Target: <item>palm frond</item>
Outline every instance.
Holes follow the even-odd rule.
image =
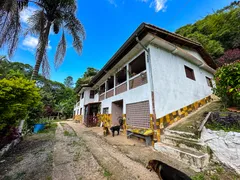
[[[11,57],[13,54],[17,46],[19,38],[19,34],[21,30],[20,18],[18,6],[17,2],[15,1],[10,0],[10,1],[5,2],[3,6],[1,6],[0,12],[2,15],[0,19],[0,48],[1,48],[6,45],[7,47],[8,45],[8,55]]]
[[[36,63],[32,77],[33,80],[37,75],[39,71],[41,63],[42,65],[43,75],[45,76],[45,75],[47,76],[49,71],[48,68],[49,64],[46,62],[44,62],[45,64],[43,65],[43,61],[47,61],[47,55],[46,53],[48,45],[48,38],[50,31],[51,23],[49,22],[48,21],[46,27],[40,32],[39,37],[39,41],[37,46],[36,57]]]
[[[67,15],[66,19],[65,17],[65,22],[66,22],[65,26],[64,26],[72,36],[73,38],[73,45],[74,49],[79,53],[77,54],[81,54],[83,46],[83,41],[85,38],[85,31],[82,24],[81,23],[75,16],[74,14],[69,14],[71,15]]]
[[[49,62],[47,56],[47,54],[45,53],[42,60],[42,73],[44,77],[49,78],[50,76],[50,67]]]
[[[24,35],[31,34],[38,35],[43,32],[47,22],[47,19],[45,14],[43,10],[36,10],[38,11],[34,11],[33,15],[28,19],[28,23],[29,27],[27,28],[25,33],[24,34]]]
[[[66,45],[67,47],[66,42],[66,40],[64,30],[60,41],[59,42],[55,56],[55,59],[54,64],[56,69],[61,65],[65,56],[66,52]]]

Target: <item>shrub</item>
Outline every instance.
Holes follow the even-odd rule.
[[[214,89],[215,94],[220,97],[223,103],[227,106],[235,106],[240,107],[240,61],[235,61],[234,63],[226,64],[222,66],[223,67],[217,69],[215,76],[216,87]]]
[[[28,80],[23,77],[12,77],[10,78],[5,78],[0,80],[0,115],[1,113],[0,120],[0,137],[8,134],[11,127],[16,127],[19,121],[20,120],[24,119],[28,113],[29,109],[38,106],[40,102],[41,98],[39,92],[39,90],[35,85],[34,81],[32,81]]]

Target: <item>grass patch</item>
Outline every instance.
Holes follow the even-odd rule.
[[[210,103],[204,106],[196,111],[191,113],[188,117],[186,117],[184,121],[183,121],[171,128],[171,130],[174,130],[188,132],[196,134],[196,139],[198,134],[198,129],[200,126],[202,122],[206,116],[208,112],[212,112],[221,110],[222,109],[222,105],[220,101],[213,101],[215,102],[210,102]]]
[[[106,170],[104,170],[104,177],[108,177],[112,176],[112,174]]]
[[[209,129],[214,130],[224,130],[226,132],[232,131],[236,132],[240,132],[240,115],[236,113],[228,112],[215,112],[210,120],[206,123],[206,127]]]
[[[57,124],[55,123],[48,123],[50,124],[46,124],[45,129],[41,131],[37,132],[40,133],[55,133],[57,126]]]
[[[72,137],[76,136],[76,133],[75,132],[71,133],[70,132],[65,130],[64,132],[64,136],[67,136]]]
[[[213,180],[230,179],[237,180],[239,179],[239,175],[238,175],[234,172],[228,169],[224,169],[224,167],[220,165],[212,165],[212,169],[211,170],[207,170],[203,172],[198,173],[194,176],[190,177],[193,179],[191,180]]]
[[[202,173],[198,173],[198,174],[190,178],[193,180],[205,180],[204,174]]]
[[[215,123],[210,123],[206,124],[206,128],[217,131],[222,130],[226,132],[230,132],[231,131],[236,132],[240,132],[240,130],[238,126],[236,125],[231,126],[233,127],[227,127],[220,124],[221,123],[213,122]]]

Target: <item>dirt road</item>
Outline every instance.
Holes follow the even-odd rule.
[[[103,129],[95,128],[99,130],[99,133],[93,132],[94,128],[84,128],[82,125],[66,121],[67,122],[57,123],[57,127],[49,133],[43,133],[32,135],[27,137],[16,147],[5,156],[0,159],[0,179],[8,180],[9,179],[23,180],[27,179],[32,180],[36,179],[59,180],[99,180],[103,179],[130,180],[138,179],[142,180],[155,179],[159,179],[157,174],[146,169],[146,165],[149,160],[158,158],[167,163],[175,166],[175,167],[184,171],[183,166],[176,163],[176,161],[167,158],[155,151],[150,147],[146,147],[144,143],[136,142],[127,139],[120,136],[113,137],[109,136],[105,138],[101,136]]]
[[[120,179],[128,180],[141,179],[143,180],[148,179],[159,179],[155,172],[149,172],[141,163],[134,161],[128,157],[117,148],[111,145],[92,132],[83,130],[81,131],[76,131],[77,133],[76,135],[74,130],[67,124],[59,124],[56,133],[56,143],[55,143],[53,159],[54,159],[53,174],[53,179],[70,179],[68,180],[77,179]]]

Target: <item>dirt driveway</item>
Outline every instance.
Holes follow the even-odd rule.
[[[37,179],[44,179],[49,180],[53,179],[58,180],[64,179],[65,180],[92,180],[111,179],[122,180],[120,179],[129,180],[140,179],[144,180],[149,179],[153,180],[158,178],[157,174],[146,169],[147,162],[152,159],[159,159],[189,174],[188,169],[180,165],[175,161],[165,157],[152,149],[151,147],[145,147],[144,143],[137,141],[124,139],[120,136],[113,137],[109,136],[105,138],[101,136],[102,132],[100,128],[84,128],[82,125],[66,121],[67,122],[58,123],[56,130],[52,131],[49,133],[41,133],[27,137],[15,148],[6,155],[0,159],[0,179],[27,179],[32,180]]]
[[[50,180],[52,176],[53,151],[55,131],[56,126],[49,128],[47,132],[36,134],[30,136],[26,136],[22,142],[21,142],[4,156],[0,158],[0,179],[9,180],[16,180],[31,179],[46,180],[46,179]]]

